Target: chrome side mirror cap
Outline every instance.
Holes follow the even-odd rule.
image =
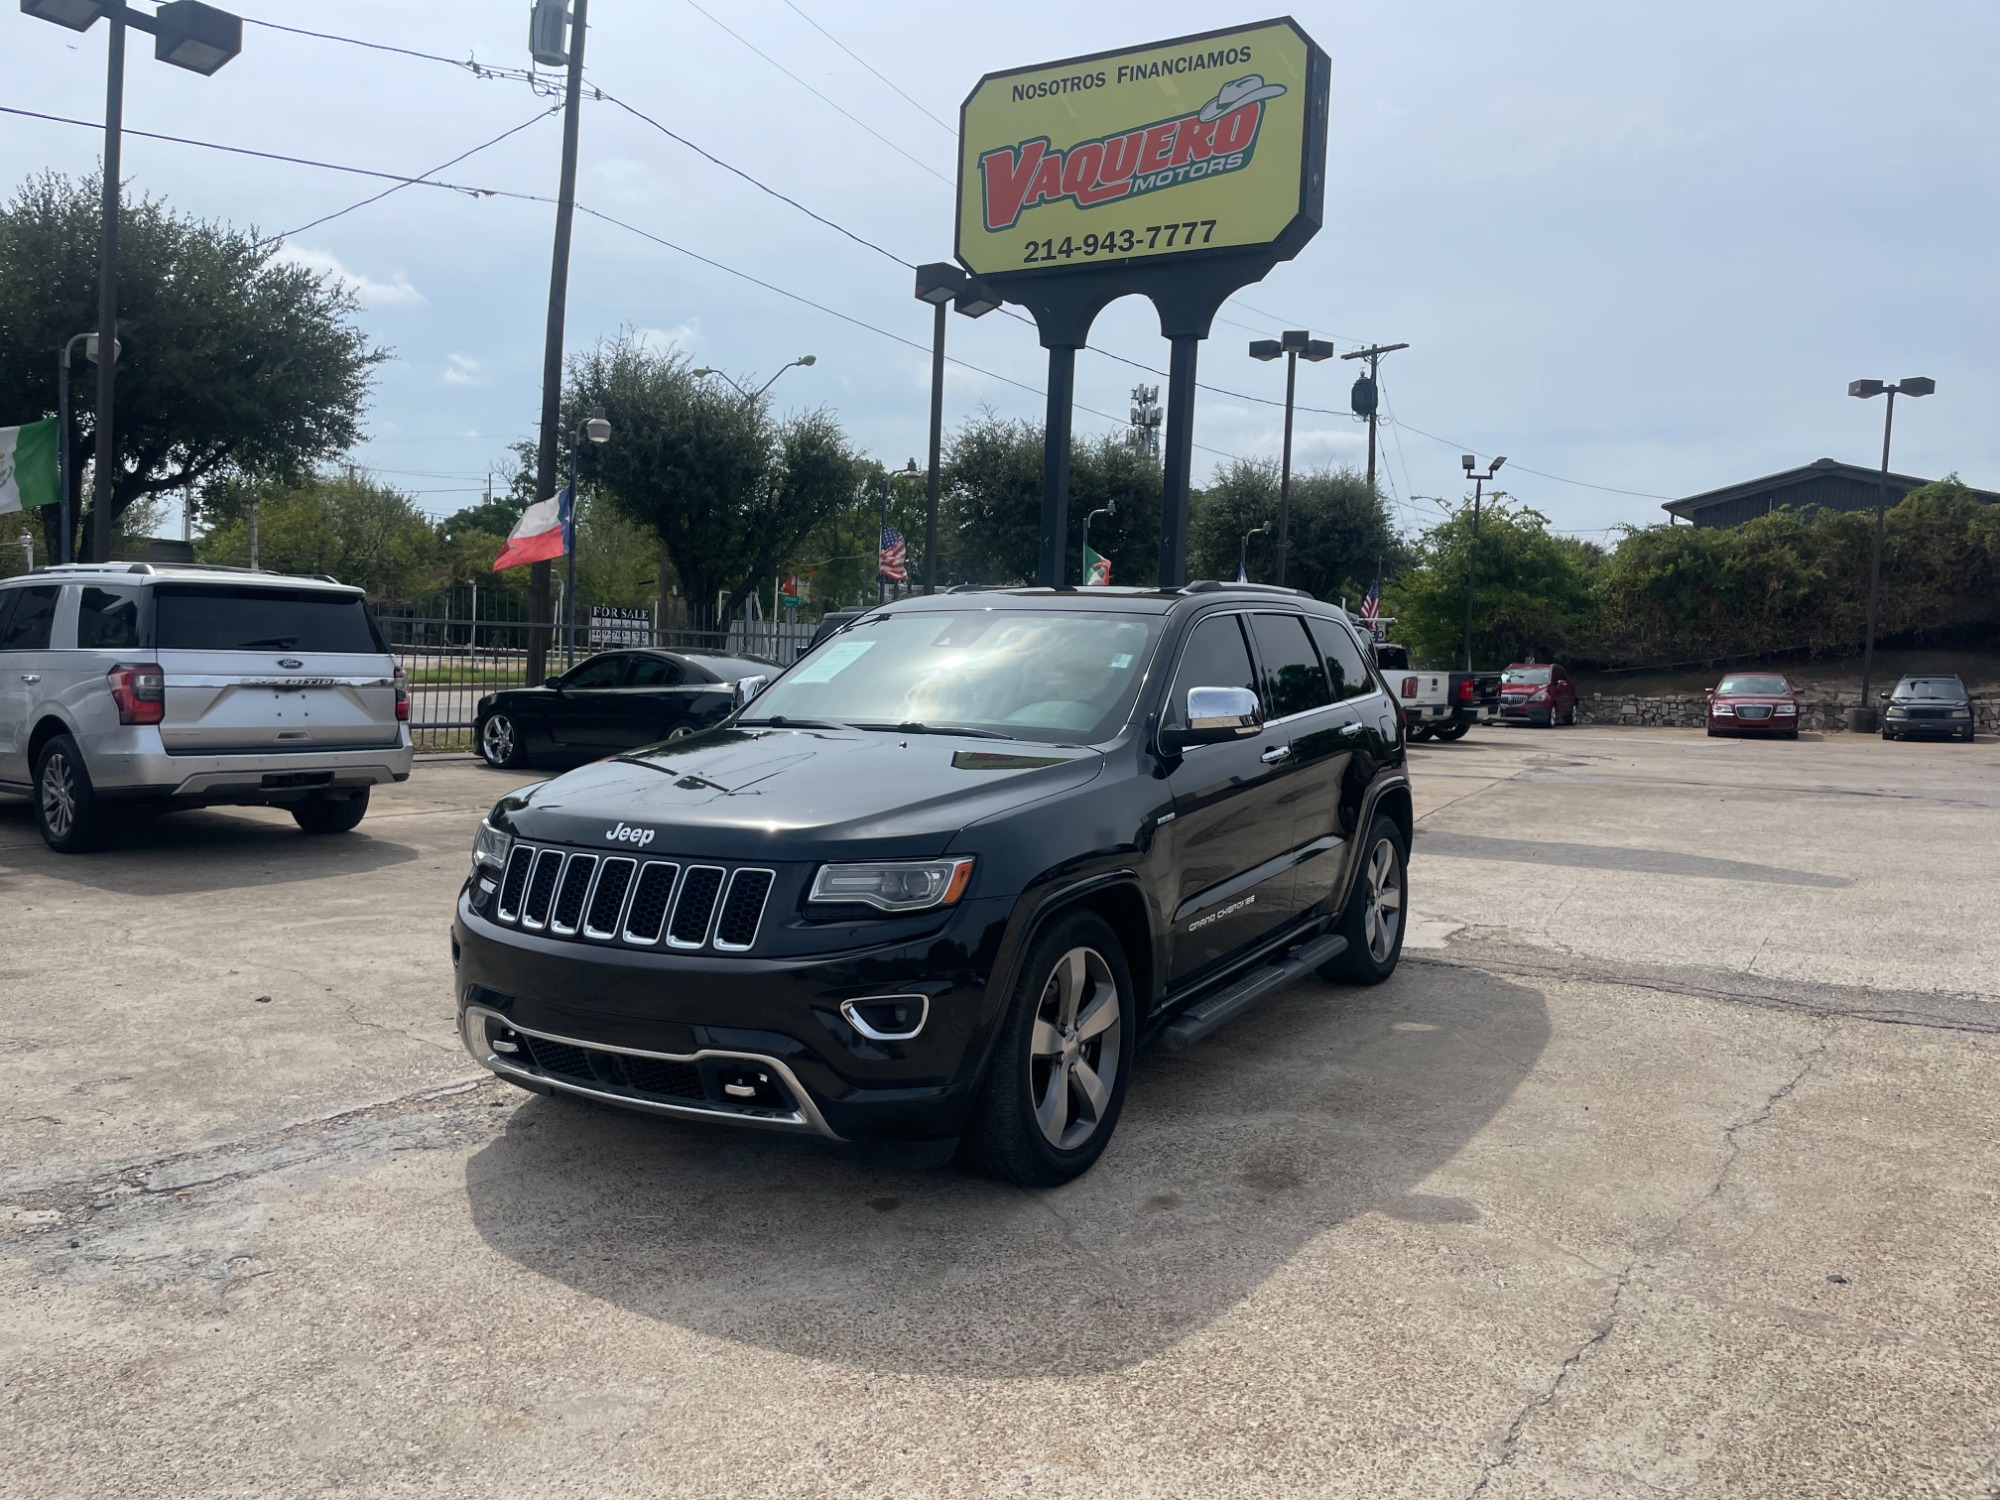
[[[740,708],[746,705],[760,693],[769,683],[772,678],[767,674],[749,676],[738,680],[734,685],[732,694],[735,707]]]
[[[1256,693],[1241,687],[1200,686],[1187,690],[1187,726],[1162,731],[1161,747],[1169,755],[1193,746],[1227,742],[1261,735],[1263,724],[1261,703]]]

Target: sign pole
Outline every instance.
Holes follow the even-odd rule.
[[[1176,587],[1187,582],[1187,542],[1190,521],[1192,442],[1199,337],[1184,333],[1172,337],[1164,436],[1162,530],[1159,568],[1161,587]]]
[[[1076,347],[1069,344],[1049,347],[1049,365],[1041,543],[1037,582],[1043,587],[1065,587],[1068,496],[1071,474],[1071,447]]]

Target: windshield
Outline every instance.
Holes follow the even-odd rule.
[[[742,723],[779,720],[828,721],[860,727],[951,726],[1042,742],[1091,742],[1111,737],[1128,718],[1160,621],[1152,615],[976,609],[950,615],[927,612],[879,616],[821,643],[757,698]]]
[[[245,585],[161,585],[155,588],[155,639],[158,649],[355,654],[386,654],[387,649],[358,593]]]
[[[1551,678],[1551,668],[1546,666],[1537,667],[1510,667],[1502,673],[1502,685],[1513,684],[1541,685],[1549,683]]]
[[[1894,697],[1941,700],[1957,702],[1966,700],[1967,694],[1961,682],[1954,679],[1906,679],[1895,688]]]
[[[1746,675],[1724,678],[1716,692],[1722,695],[1788,695],[1790,690],[1785,679],[1779,676]]]

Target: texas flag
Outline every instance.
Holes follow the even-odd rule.
[[[555,495],[528,507],[510,533],[505,549],[493,564],[494,571],[549,560],[567,554],[573,545],[574,519],[570,488],[566,486]]]

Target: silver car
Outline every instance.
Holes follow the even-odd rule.
[[[0,792],[31,796],[42,836],[52,850],[67,853],[102,847],[113,831],[120,806],[282,805],[307,833],[345,833],[363,820],[373,785],[407,779],[412,759],[405,681],[358,589],[326,579],[211,567],[113,562],[52,567],[0,583]]]

